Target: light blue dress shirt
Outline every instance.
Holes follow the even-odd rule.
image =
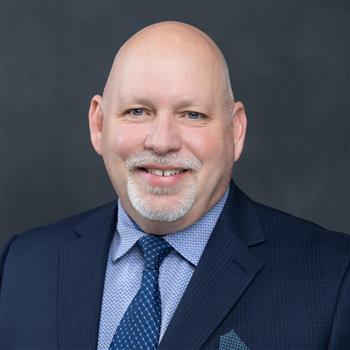
[[[143,257],[140,249],[136,244],[139,239],[146,234],[139,228],[127,214],[119,201],[118,206],[118,217],[116,229],[110,248],[106,271],[99,331],[98,350],[108,349],[118,325],[129,305],[140,288],[143,268]],[[161,320],[160,341],[163,336],[168,325],[178,305],[198,263],[209,238],[221,213],[228,196],[229,188],[218,203],[204,216],[198,221],[184,230],[162,236],[174,249],[164,260],[160,268],[159,283],[162,307],[161,314]]]

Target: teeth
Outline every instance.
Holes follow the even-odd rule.
[[[149,169],[146,169],[148,173],[150,173],[154,175],[161,176],[170,176],[178,174],[184,171],[183,169],[177,169],[167,170],[153,169],[147,168]]]
[[[162,170],[154,169],[148,169],[148,172],[155,175],[160,176],[164,175],[163,174]]]
[[[173,170],[164,170],[163,172],[163,176],[169,176],[174,175],[180,173],[180,170],[175,170],[175,169]]]

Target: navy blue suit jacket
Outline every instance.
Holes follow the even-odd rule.
[[[182,299],[159,346],[159,350],[218,349],[222,335],[235,334],[252,350],[311,350],[315,349],[350,350],[350,236],[328,231],[318,226],[254,202],[232,184],[228,200]],[[115,229],[117,204],[115,202],[52,225],[32,230],[15,238],[3,254],[0,302],[0,349],[96,349],[97,342],[106,263],[110,242]]]

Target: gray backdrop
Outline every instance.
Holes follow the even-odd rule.
[[[231,79],[236,96],[245,103],[249,120],[249,126],[245,151],[234,172],[234,177],[242,189],[257,200],[333,229],[350,232],[349,210],[350,178],[349,154],[350,106],[349,8],[346,2],[268,1],[254,2],[247,5],[242,2],[128,1],[67,1],[58,2],[2,1],[1,6],[1,205],[1,243],[14,234],[32,227],[49,223],[112,200],[115,195],[104,170],[102,162],[94,153],[89,140],[87,114],[90,98],[95,93],[101,93],[116,50],[132,34],[144,26],[157,21],[173,19],[195,24],[212,36],[223,50],[231,69]]]

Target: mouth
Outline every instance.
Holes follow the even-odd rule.
[[[168,169],[154,168],[142,167],[137,169],[139,169],[139,170],[147,173],[150,174],[161,177],[165,177],[174,176],[185,172],[189,170],[188,169],[180,168],[172,168]]]
[[[147,166],[139,167],[135,168],[135,172],[142,177],[145,181],[147,183],[153,187],[173,186],[179,185],[180,183],[187,174],[191,172],[190,169],[183,168],[174,166],[172,168],[171,166],[163,167],[158,165],[152,166],[154,165],[145,165]]]

